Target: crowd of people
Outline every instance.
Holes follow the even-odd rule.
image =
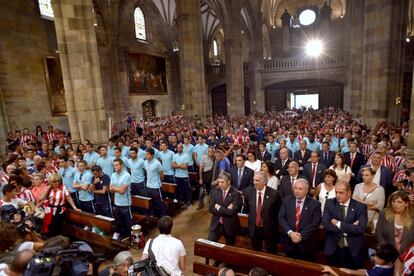
[[[95,145],[87,140],[77,144],[72,143],[70,135],[51,126],[45,132],[39,125],[33,134],[29,129],[10,132],[7,139],[0,173],[2,213],[13,213],[9,222],[16,228],[21,219],[18,214],[22,207],[26,214],[35,215],[36,232],[42,233],[42,237],[53,237],[61,233],[66,208],[115,218],[117,228],[112,238],[121,240],[128,237],[133,224],[131,195],[140,195],[152,198],[148,215],[164,221],[166,213],[162,182],[176,183],[177,190],[171,199],[189,209],[198,196],[198,210],[204,208],[208,197],[208,208],[212,216],[208,240],[218,241],[223,235],[228,245],[234,245],[240,228],[238,213],[248,214],[248,230],[252,249],[277,254],[277,242],[282,242],[287,256],[312,261],[317,261],[317,243],[321,225],[325,230],[324,252],[328,264],[349,269],[361,269],[369,255],[364,234],[374,234],[379,243],[387,245],[386,250],[395,250],[399,261],[408,265],[399,268],[407,275],[413,270],[414,232],[412,206],[414,202],[414,157],[406,156],[408,125],[395,126],[382,121],[370,129],[363,124],[359,115],[353,115],[332,107],[318,110],[300,109],[269,113],[253,113],[248,116],[207,118],[205,122],[198,120],[186,120],[182,115],[173,115],[148,121],[128,119],[126,127],[112,136],[105,145]],[[26,231],[23,236],[24,245],[21,250],[40,250],[45,241],[31,231]],[[178,242],[171,246],[179,255],[175,264],[167,268],[170,275],[180,275],[184,269],[182,257],[186,255]],[[153,249],[157,258],[158,244],[165,243],[166,237],[154,242]],[[86,225],[85,230],[102,233],[100,229]],[[196,173],[197,181],[190,182],[190,173]],[[10,241],[5,248],[16,245]],[[411,260],[403,260],[409,254]],[[388,254],[385,261],[391,262]],[[388,264],[380,266],[386,270]]]

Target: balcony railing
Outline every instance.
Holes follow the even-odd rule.
[[[223,77],[225,76],[225,64],[211,64],[206,67],[206,72],[208,76]],[[243,69],[244,73],[248,73],[249,71],[249,65],[246,61],[244,64],[243,62]]]
[[[264,70],[287,70],[310,69],[314,69],[331,67],[340,66],[344,65],[344,60],[343,56],[323,56],[321,57],[313,58],[305,57],[281,58],[277,58],[270,60],[265,60],[264,65]]]

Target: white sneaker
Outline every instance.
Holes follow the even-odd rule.
[[[116,232],[115,231],[112,237],[112,239],[117,240],[119,239],[120,235],[120,233]]]
[[[92,227],[91,233],[92,232],[93,233],[97,233],[97,228],[96,227]]]

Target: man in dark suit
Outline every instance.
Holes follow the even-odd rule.
[[[287,148],[283,148],[280,152],[280,158],[277,158],[277,160],[275,156],[275,161],[274,166],[276,174],[276,175],[279,179],[281,176],[288,175],[288,173],[287,169],[289,164],[292,160],[289,157],[289,153]]]
[[[308,180],[310,187],[309,192],[310,190],[310,195],[313,196],[315,191],[316,186],[324,181],[323,178],[323,174],[324,172],[327,168],[325,164],[319,162],[319,152],[315,151],[311,153],[311,162],[306,164],[305,165],[303,171],[304,177]]]
[[[266,186],[267,181],[264,172],[256,172],[254,175],[254,187],[249,187],[244,190],[244,197],[245,203],[248,209],[248,222],[249,234],[251,241],[252,247],[254,250],[261,251],[263,250],[263,241],[267,253],[276,254],[277,250],[276,244],[278,229],[277,216],[280,205],[280,199],[276,190]]]
[[[351,188],[349,184],[344,182],[340,182],[335,185],[336,198],[326,200],[323,215],[322,222],[326,232],[326,240],[324,250],[329,264],[339,267],[344,267],[352,269],[356,269],[363,268],[363,263],[366,258],[368,252],[366,247],[364,234],[367,224],[367,206],[351,198]]]
[[[266,151],[266,143],[264,142],[260,142],[258,147],[259,149],[259,150],[256,155],[257,155],[257,159],[263,162],[264,161],[270,161],[271,159],[271,155],[270,153]]]
[[[226,242],[226,244],[231,245],[235,244],[236,235],[240,225],[238,215],[238,211],[241,205],[241,195],[239,191],[230,185],[231,179],[230,173],[222,172],[218,178],[218,184],[219,188],[213,189],[211,192],[211,199],[209,205],[209,210],[212,215],[210,226],[210,230],[208,238],[209,240],[217,242],[220,237],[224,235]]]
[[[364,160],[364,156],[361,153],[357,152],[357,145],[354,140],[350,140],[348,143],[350,151],[345,153],[344,154],[345,163],[351,168],[353,175],[354,179],[357,176],[361,166],[365,164]],[[354,185],[356,184],[358,183],[354,183]]]
[[[307,163],[311,156],[311,151],[307,149],[307,144],[306,140],[301,140],[299,144],[300,144],[300,150],[299,150],[294,153],[294,157],[293,160],[297,162],[298,162],[301,171],[306,163]]]
[[[327,168],[334,164],[335,152],[330,150],[330,146],[328,142],[323,142],[322,145],[322,149],[320,152],[320,159],[321,163],[325,164]]]
[[[288,196],[293,194],[293,185],[294,181],[300,178],[303,178],[303,176],[299,174],[299,166],[297,162],[293,161],[289,163],[288,170],[288,175],[283,176],[280,182],[280,184],[278,188],[278,193],[281,198]]]
[[[315,261],[317,248],[316,243],[321,217],[321,207],[319,201],[316,200],[308,196],[309,184],[306,179],[299,179],[295,181],[293,195],[283,198],[279,214],[279,223],[283,229],[282,236],[287,256],[292,258],[308,260],[309,261]]]
[[[362,169],[366,167],[371,167],[375,172],[380,174],[379,177],[379,183],[375,184],[381,185],[384,189],[387,196],[393,192],[394,188],[392,184],[392,177],[390,169],[386,167],[381,165],[382,155],[378,152],[374,152],[371,156],[371,165],[367,164],[362,166],[361,167],[355,180],[357,184],[362,182]],[[374,177],[374,183],[377,176],[376,174]],[[376,171],[381,170],[378,172]]]
[[[233,187],[240,191],[242,191],[249,186],[253,185],[253,181],[254,171],[251,169],[245,166],[245,158],[243,154],[239,154],[236,158],[236,166],[230,168],[230,172],[232,183],[231,183]]]
[[[289,158],[293,158],[293,152],[288,148],[287,148],[286,144],[287,144],[286,140],[281,138],[279,142],[280,144],[280,148],[275,151],[274,160],[280,159],[281,157],[280,153],[282,149],[287,149],[288,151],[288,156]]]

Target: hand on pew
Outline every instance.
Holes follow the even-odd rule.
[[[321,271],[325,273],[329,273],[331,275],[335,276],[339,276],[339,274],[334,271],[331,267],[326,265],[322,265],[323,270]]]

